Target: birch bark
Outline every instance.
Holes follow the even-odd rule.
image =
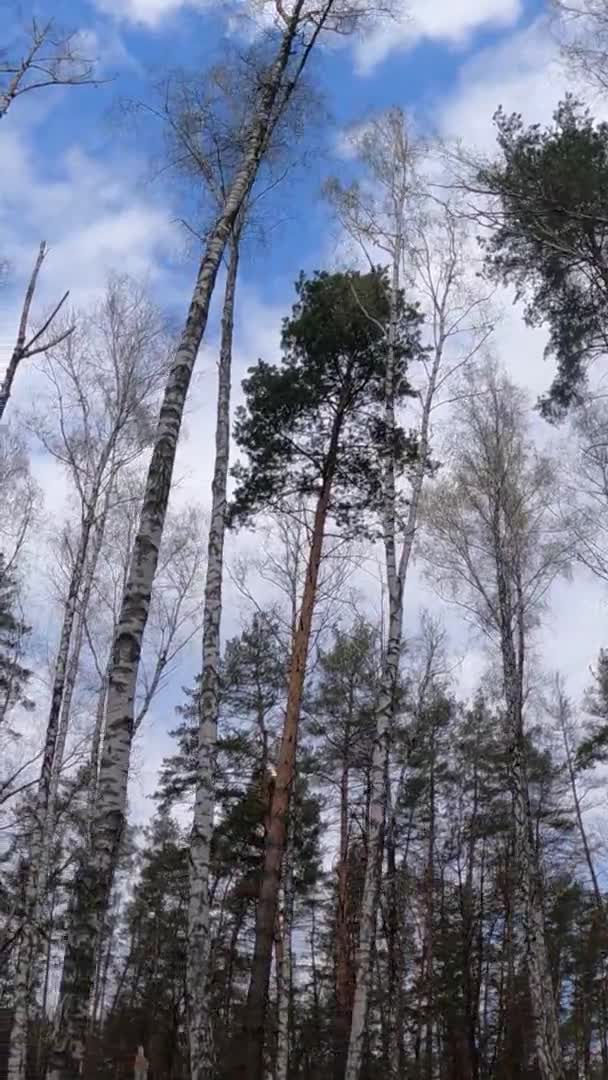
[[[513,623],[508,607],[509,601],[502,579],[503,570],[498,568],[499,604],[504,606],[504,624],[501,636],[501,644],[510,748],[510,777],[512,786],[516,864],[523,911],[523,927],[527,956],[531,1003],[538,1065],[543,1080],[560,1080],[564,1077],[555,999],[546,946],[542,893],[542,880],[534,839],[534,830],[527,783],[523,726],[523,648],[517,656],[510,630]]]
[[[474,326],[473,336],[450,371],[442,372],[447,340],[472,329],[465,321],[483,301],[478,297],[460,298],[464,256],[449,207],[435,232],[432,228],[433,220],[413,206],[412,190],[421,188],[420,177],[414,182],[413,164],[420,151],[410,144],[401,111],[393,109],[369,137],[365,136],[359,153],[385,194],[385,204],[363,207],[363,214],[352,211],[352,199],[343,201],[333,192],[345,224],[364,247],[371,239],[391,256],[392,315],[389,330],[385,404],[386,443],[383,472],[383,525],[387,589],[389,602],[387,644],[377,711],[367,835],[367,855],[356,965],[357,973],[345,1080],[358,1080],[361,1068],[371,978],[377,904],[383,853],[383,834],[389,770],[389,748],[402,643],[404,592],[416,532],[423,485],[430,468],[430,438],[431,416],[439,387],[477,352],[488,334],[487,325]],[[405,256],[409,259],[407,274],[428,303],[433,337],[430,362],[426,364],[426,383],[418,395],[421,407],[418,459],[412,473],[409,505],[405,517],[398,516],[398,496],[393,454],[395,426],[395,352],[397,337],[396,313]],[[398,1063],[394,1060],[391,1067],[397,1076]]]
[[[208,234],[185,324],[165,388],[145,488],[144,499],[112,651],[112,663],[107,694],[105,737],[99,773],[97,800],[92,828],[91,848],[78,872],[72,918],[68,927],[57,1033],[50,1057],[48,1080],[71,1080],[79,1071],[84,1055],[89,1002],[93,986],[96,944],[108,901],[125,818],[129,766],[133,728],[133,710],[138,667],[167,508],[178,438],[195,360],[207,325],[209,307],[220,263],[238,215],[252,187],[278,115],[288,101],[324,23],[325,16],[315,28],[299,59],[295,70],[288,74],[300,27],[305,0],[296,0],[281,36],[277,51],[261,90],[257,110],[246,137],[243,158],[235,172],[221,210]]]
[[[511,915],[509,935],[521,932],[520,954],[525,954],[538,1069],[543,1080],[562,1080],[564,1073],[561,1054],[557,999],[553,988],[544,927],[543,882],[527,781],[524,706],[526,650],[531,618],[554,577],[569,563],[571,540],[566,534],[560,539],[552,509],[553,478],[549,462],[533,453],[527,441],[526,406],[516,388],[490,362],[465,378],[451,437],[455,451],[451,481],[438,484],[429,497],[426,518],[430,560],[435,560],[440,578],[476,617],[480,626],[495,640],[499,653],[505,704],[505,733],[508,775],[512,803],[513,887],[507,898],[512,911],[516,899],[521,916],[516,924]]]
[[[28,1022],[33,966],[36,958],[39,935],[40,906],[46,884],[45,869],[48,864],[48,847],[52,840],[51,820],[60,764],[57,757],[60,734],[61,711],[68,678],[68,664],[74,624],[81,594],[92,529],[95,523],[96,509],[103,476],[113,447],[109,443],[100,459],[95,482],[82,523],[78,546],[74,560],[66,602],[54,674],[41,769],[34,810],[34,825],[25,890],[24,928],[15,978],[14,1001],[14,1016],[9,1045],[8,1066],[8,1080],[24,1080]]]
[[[43,325],[28,338],[28,331],[31,308],[34,298],[39,274],[48,251],[46,242],[40,244],[38,255],[27,287],[19,323],[17,339],[0,388],[0,421],[2,419],[10,397],[15,377],[22,361],[54,347],[60,344],[72,334],[74,327],[68,327],[51,339],[46,339],[46,333],[68,299],[69,293],[65,293]]]
[[[294,908],[294,877],[293,870],[294,848],[294,822],[292,814],[288,829],[283,876],[282,901],[277,920],[277,939],[275,951],[277,974],[278,1002],[277,1006],[278,1020],[277,1044],[274,1080],[288,1080],[290,1047],[290,1012],[292,985],[292,928]]]
[[[239,231],[232,235],[224,300],[219,363],[215,455],[205,592],[201,693],[199,699],[199,733],[197,778],[193,826],[190,844],[189,939],[187,982],[191,1080],[209,1080],[213,1071],[213,1055],[207,991],[210,939],[209,871],[215,795],[214,774],[219,702],[220,630],[222,607],[223,562],[230,441],[230,403],[234,306],[239,257]]]

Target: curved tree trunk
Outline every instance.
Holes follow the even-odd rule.
[[[298,0],[283,32],[274,61],[263,84],[258,109],[250,127],[241,164],[236,171],[220,213],[209,232],[185,324],[165,388],[146,484],[141,514],[114,640],[106,707],[106,725],[90,851],[84,854],[76,879],[74,908],[67,932],[66,951],[60,994],[59,1020],[48,1072],[49,1080],[74,1080],[84,1058],[89,1003],[93,985],[97,941],[107,906],[126,815],[128,777],[134,721],[133,711],[138,668],[168,503],[178,439],[193,369],[207,324],[210,303],[220,263],[238,215],[253,184],[277,116],[277,108],[285,104],[296,82],[285,78],[297,34],[302,3]],[[298,67],[297,77],[311,49],[307,49]]]
[[[222,606],[223,561],[230,441],[230,402],[234,307],[239,255],[239,235],[232,236],[223,310],[219,367],[214,469],[205,592],[202,676],[199,703],[199,734],[197,779],[193,826],[190,843],[190,873],[188,969],[187,973],[189,1045],[192,1080],[207,1080],[213,1072],[213,1055],[211,1035],[211,1020],[208,1010],[208,978],[210,935],[209,872],[215,796],[214,777],[219,701],[220,629]]]

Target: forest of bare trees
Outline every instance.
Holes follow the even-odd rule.
[[[0,46],[0,126],[26,124],[32,104],[102,95],[115,138],[153,146],[146,185],[170,184],[186,249],[174,294],[118,264],[84,294],[44,237],[18,268],[1,246],[3,326],[12,325],[0,391],[0,1080],[608,1080],[608,615],[608,413],[603,389],[608,348],[608,124],[594,118],[608,102],[607,0],[552,4],[550,21],[561,68],[584,95],[557,97],[547,124],[487,103],[495,125],[491,151],[426,130],[399,97],[339,132],[340,155],[319,150],[333,120],[321,66],[397,16],[384,0],[252,0],[231,6],[221,48],[195,66],[156,72],[136,100],[102,64],[88,26],[66,26],[51,8],[28,22],[20,8]],[[279,334],[261,357],[253,353],[247,273],[252,249],[264,249],[258,288],[263,299],[279,229],[306,230],[298,192],[315,159],[315,202],[329,223],[320,258],[283,287]],[[545,346],[525,358],[544,388],[538,400],[513,374],[523,367],[504,345],[505,297],[517,296],[516,319],[543,331]],[[579,660],[585,629],[573,602],[568,657],[553,641],[556,614],[583,585],[601,612],[600,647]],[[188,486],[178,457],[195,430],[197,453]],[[200,373],[211,408],[197,412]]]

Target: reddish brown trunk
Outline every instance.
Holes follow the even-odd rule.
[[[343,418],[343,410],[338,410],[334,422],[321,489],[316,508],[302,604],[293,640],[284,724],[265,848],[263,873],[256,915],[255,942],[250,981],[245,1012],[243,1050],[237,1073],[239,1080],[264,1080],[264,1028],[272,959],[273,941],[291,791],[294,775],[301,704],[325,529],[336,463],[338,444]]]

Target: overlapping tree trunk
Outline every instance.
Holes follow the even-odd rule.
[[[230,404],[234,307],[239,255],[239,236],[237,231],[232,237],[223,308],[218,386],[215,456],[205,592],[202,677],[199,701],[199,733],[197,778],[193,825],[190,846],[189,938],[187,979],[191,1080],[206,1080],[213,1074],[213,1054],[211,1035],[211,1020],[208,1009],[208,969],[210,945],[209,873],[215,797],[214,776],[220,689],[219,679],[223,565],[230,441]]]
[[[245,1035],[238,1075],[243,1080],[264,1080],[264,1029],[272,956],[272,949],[288,814],[294,776],[301,706],[322,551],[344,411],[338,408],[334,421],[321,488],[316,505],[303,596],[292,645],[285,716],[264,855],[263,872],[256,914],[255,943],[245,1016]]]
[[[523,717],[523,679],[525,648],[524,619],[523,607],[517,589],[518,574],[516,553],[506,551],[501,524],[501,506],[498,498],[493,513],[500,640],[505,695],[509,761],[509,775],[512,793],[513,821],[517,883],[523,915],[523,930],[526,947],[530,997],[537,1058],[542,1080],[560,1080],[564,1077],[556,1006],[546,945],[542,889],[542,875],[535,843],[526,769]]]
[[[376,728],[371,771],[371,793],[367,835],[367,855],[356,964],[356,981],[345,1080],[358,1080],[361,1068],[371,980],[373,951],[375,938],[377,902],[381,871],[390,736],[394,710],[402,643],[403,607],[405,585],[415,536],[421,494],[429,460],[430,417],[443,353],[443,336],[439,337],[423,402],[418,458],[413,478],[411,496],[404,528],[400,555],[397,563],[396,486],[391,436],[395,429],[393,373],[394,361],[395,319],[393,314],[387,373],[385,417],[388,443],[384,474],[384,536],[389,604],[388,638],[376,719]],[[393,293],[395,305],[399,286],[398,268],[393,267]]]
[[[290,1010],[292,987],[292,959],[291,936],[294,898],[293,893],[293,816],[290,823],[284,863],[284,881],[282,889],[282,902],[277,918],[275,957],[277,976],[277,1044],[274,1080],[288,1080],[290,1044]]]
[[[247,135],[242,162],[235,172],[220,213],[208,234],[185,324],[164,393],[146,484],[140,520],[112,650],[112,666],[107,693],[105,737],[98,781],[97,801],[91,832],[91,847],[77,873],[73,914],[68,927],[56,1039],[50,1055],[48,1080],[74,1080],[84,1058],[89,1003],[93,986],[97,941],[106,911],[125,820],[129,766],[134,722],[133,710],[138,668],[167,508],[177,446],[187,395],[196,358],[207,324],[210,303],[221,259],[241,208],[253,184],[277,115],[277,106],[286,102],[294,86],[294,78],[286,80],[304,0],[298,0],[285,26],[274,61],[262,86],[258,108]],[[310,48],[297,69],[301,71]]]
[[[95,481],[82,523],[65,605],[60,640],[56,659],[41,769],[34,809],[34,819],[25,887],[24,922],[15,977],[14,1002],[14,1016],[9,1049],[8,1080],[24,1080],[28,1024],[33,968],[36,959],[41,917],[41,904],[46,886],[46,871],[49,861],[49,846],[53,841],[52,819],[61,763],[58,755],[61,733],[62,706],[69,681],[69,661],[74,625],[80,603],[92,532],[96,521],[97,504],[106,467],[114,445],[109,441],[98,463]]]

